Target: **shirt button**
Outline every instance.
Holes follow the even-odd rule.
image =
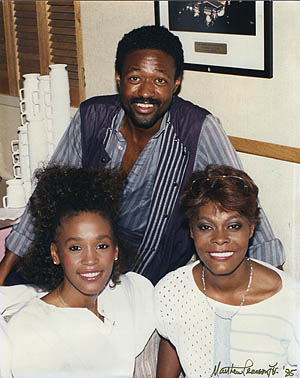
[[[101,158],[101,162],[104,163],[106,162],[106,159],[105,158]]]
[[[121,151],[123,150],[123,146],[120,145],[119,144],[117,148]]]
[[[173,183],[174,188],[175,187],[179,186],[178,185],[178,184],[175,180]]]

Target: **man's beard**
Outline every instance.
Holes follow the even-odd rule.
[[[137,103],[150,104],[156,105],[157,109],[153,115],[149,118],[146,118],[148,117],[142,115],[136,116],[136,114],[133,110],[131,106],[127,109],[123,106],[126,115],[131,121],[136,128],[145,129],[149,129],[154,126],[157,121],[164,116],[165,112],[160,111],[160,107],[162,103],[161,101],[156,99],[150,98],[144,99],[146,98],[139,97],[141,98],[132,98],[130,101],[130,105]]]

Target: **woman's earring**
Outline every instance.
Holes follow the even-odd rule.
[[[118,256],[116,257],[115,257],[114,261],[117,261],[118,260]]]

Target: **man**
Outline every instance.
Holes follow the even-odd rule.
[[[122,237],[138,248],[138,258],[133,269],[149,278],[154,284],[167,273],[188,262],[194,251],[187,226],[180,215],[179,206],[180,193],[191,173],[212,163],[231,165],[238,168],[243,168],[219,121],[206,110],[178,97],[183,75],[183,51],[179,39],[163,27],[153,26],[143,26],[125,35],[118,45],[115,65],[116,71],[115,76],[119,94],[111,96],[98,96],[83,102],[58,146],[50,162],[65,165],[91,167],[120,167],[128,174],[128,182],[124,191],[120,214],[120,232]],[[18,259],[26,253],[32,239],[30,215],[26,211],[21,220],[6,240],[7,252],[0,266],[0,283],[3,283],[6,276]],[[256,231],[249,250],[251,256],[268,262],[276,266],[284,264],[284,257],[282,246],[279,240],[275,239],[270,226],[263,212],[261,212],[260,224]]]

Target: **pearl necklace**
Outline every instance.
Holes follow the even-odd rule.
[[[236,312],[235,312],[229,317],[224,317],[216,312],[213,307],[209,302],[206,291],[205,274],[205,268],[203,265],[202,272],[202,279],[203,289],[205,297],[207,304],[211,310],[215,313],[216,316],[225,320],[232,320],[232,319],[240,310],[240,309],[244,304],[248,295],[252,283],[253,273],[253,266],[251,261],[248,257],[247,260],[249,264],[250,269],[249,280],[247,288],[240,304]]]

